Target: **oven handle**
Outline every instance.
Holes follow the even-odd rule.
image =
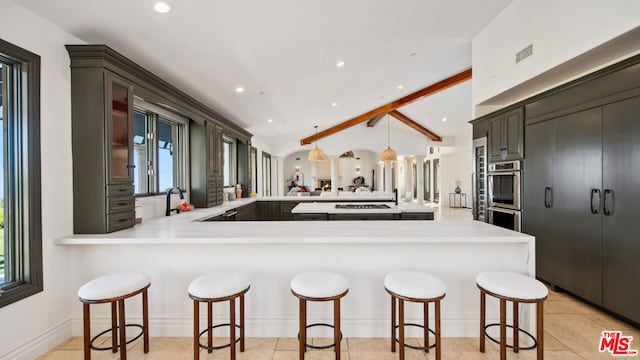
[[[504,213],[512,215],[517,215],[521,212],[518,210],[514,210],[503,208],[494,207],[490,207],[486,210],[497,212]]]

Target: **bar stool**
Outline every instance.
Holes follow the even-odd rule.
[[[446,286],[440,279],[427,273],[412,271],[397,271],[389,274],[385,277],[384,282],[385,289],[391,296],[392,315],[391,328],[391,348],[392,352],[396,352],[396,342],[399,342],[399,359],[404,360],[405,356],[405,346],[417,350],[423,350],[428,353],[431,348],[435,347],[436,351],[436,360],[441,360],[441,334],[440,329],[441,325],[440,302],[446,295]],[[424,310],[424,325],[404,322],[404,301],[423,303]],[[424,347],[410,345],[405,343],[405,326],[409,326],[418,327],[424,329]],[[429,303],[434,303],[435,311],[435,331],[429,328]],[[435,344],[429,345],[429,332],[435,336]],[[399,320],[399,324],[396,324],[396,301],[398,301]],[[396,338],[396,329],[399,329],[399,338]]]
[[[126,345],[144,336],[144,352],[149,353],[148,312],[148,297],[147,290],[150,285],[150,277],[143,273],[117,273],[100,277],[90,281],[82,286],[78,291],[79,300],[83,303],[84,343],[84,360],[91,360],[91,350],[111,350],[114,354],[120,350],[120,359],[126,360]],[[90,304],[110,303],[112,327],[91,338],[90,323]],[[125,299],[138,295],[142,293],[143,319],[143,324],[125,324]],[[97,347],[93,345],[95,339],[111,331],[112,343],[110,347]],[[138,327],[142,331],[137,336],[126,342],[126,327]]]
[[[188,288],[189,297],[194,300],[194,344],[194,360],[200,359],[200,348],[205,349],[210,353],[214,350],[230,347],[230,360],[236,360],[236,344],[240,341],[240,351],[244,353],[245,345],[244,304],[244,296],[248,291],[250,287],[250,282],[248,278],[241,274],[234,273],[220,272],[200,276],[191,282]],[[229,301],[230,308],[229,323],[213,325],[212,307],[214,302],[222,302]],[[217,346],[213,346],[213,329],[225,326],[229,326],[229,330],[230,340],[228,344]],[[199,307],[201,302],[207,303],[207,313],[208,325],[205,330],[200,331]],[[239,310],[240,314],[239,325],[236,325],[236,312],[235,300],[239,297]],[[207,334],[207,345],[200,344],[200,337],[206,332]],[[236,340],[236,328],[240,330],[240,336]]]
[[[318,349],[325,349],[334,347],[335,359],[340,360],[340,342],[342,338],[342,334],[340,328],[340,299],[348,293],[348,280],[342,275],[330,272],[319,271],[301,273],[295,276],[290,283],[291,291],[299,300],[299,359],[304,360],[305,353],[307,348]],[[334,325],[322,323],[316,323],[307,325],[306,301],[333,301],[334,309]],[[315,346],[307,343],[306,329],[317,326],[330,327],[334,329],[334,343],[326,346]]]
[[[477,285],[480,290],[480,305],[481,309],[480,322],[480,351],[485,352],[485,336],[494,342],[500,344],[500,360],[506,360],[506,349],[511,348],[515,352],[537,348],[537,360],[543,360],[543,303],[548,295],[548,289],[544,284],[533,278],[516,273],[506,272],[484,272],[477,275],[476,280]],[[527,331],[519,328],[519,321],[518,317],[519,303],[536,303],[537,339]],[[486,319],[486,294],[500,299],[500,324],[496,323],[485,325]],[[506,325],[506,301],[511,301],[513,305],[513,325]],[[519,347],[519,332],[524,333],[533,341],[533,345],[526,347]],[[487,329],[494,326],[500,326],[500,341],[496,340],[487,333]],[[513,345],[506,344],[506,327],[513,328]]]

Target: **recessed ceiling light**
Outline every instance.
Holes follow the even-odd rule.
[[[171,6],[167,3],[163,1],[159,1],[155,3],[153,7],[156,12],[161,13],[167,13],[171,10]]]
[[[402,89],[405,87],[403,85],[399,85],[398,84],[397,89]]]
[[[443,122],[446,122],[447,120],[446,116],[445,118],[444,116],[442,119]]]
[[[238,87],[234,90],[238,93],[240,93],[244,92],[244,88],[242,87]]]
[[[269,123],[272,123],[273,121],[273,119],[267,119],[268,124]]]
[[[331,105],[334,107],[335,107],[339,104],[337,102],[333,102]]]
[[[346,62],[341,60],[337,62],[336,65],[339,68],[344,66],[345,64],[346,66]]]

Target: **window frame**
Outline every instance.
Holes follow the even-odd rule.
[[[5,151],[5,168],[11,172],[10,177],[5,174],[5,215],[9,221],[5,221],[5,237],[11,237],[7,243],[5,254],[13,257],[14,277],[13,281],[0,285],[0,308],[43,291],[42,242],[41,200],[40,88],[40,77],[41,65],[40,56],[0,39],[0,56],[3,62],[9,64],[13,69],[14,83],[21,85],[17,90],[8,82],[2,84],[9,94],[3,94],[3,136],[7,141],[7,149],[11,149],[11,159]],[[9,102],[4,99],[13,99],[13,105],[7,106]]]
[[[272,171],[271,166],[272,157],[269,153],[262,151],[262,196],[271,196],[272,186],[271,175]]]
[[[144,113],[147,121],[146,128],[148,132],[145,135],[147,141],[146,152],[146,172],[147,192],[143,193],[134,193],[134,198],[163,195],[168,192],[160,189],[159,177],[158,172],[159,166],[158,162],[159,156],[159,141],[158,130],[160,121],[174,125],[179,127],[178,141],[174,148],[178,152],[178,156],[174,158],[174,165],[177,171],[174,175],[174,180],[181,191],[186,192],[186,187],[189,182],[187,164],[189,163],[188,142],[189,120],[181,116],[138,98],[134,98],[134,112]],[[136,179],[134,175],[134,185]]]
[[[234,188],[237,181],[238,176],[237,169],[237,139],[228,137],[223,135],[222,139],[223,161],[223,188]],[[229,173],[229,184],[224,184],[224,166],[230,166]],[[229,144],[230,153],[227,159],[224,149],[224,144]],[[229,160],[229,164],[227,164],[227,160]]]

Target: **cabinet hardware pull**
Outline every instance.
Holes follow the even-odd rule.
[[[121,202],[117,204],[119,205],[117,206],[125,206],[129,204],[127,203],[125,203]]]
[[[613,190],[609,189],[605,189],[604,192],[604,199],[603,212],[605,216],[609,216],[613,214],[612,213],[611,209],[614,205],[614,194]],[[608,205],[607,198],[609,197],[606,195],[610,195],[611,199],[611,208]]]
[[[545,187],[544,202],[545,209],[546,208],[551,208],[553,204],[553,192],[551,187]]]
[[[591,189],[590,205],[590,209],[592,214],[599,214],[600,207],[601,193],[599,189]],[[594,208],[594,195],[597,194],[598,196],[598,203],[597,207]]]

